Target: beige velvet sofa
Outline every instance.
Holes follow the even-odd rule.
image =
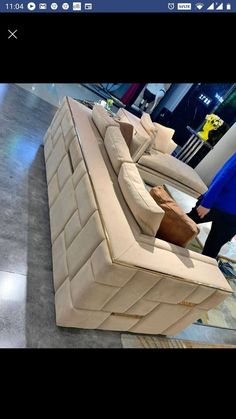
[[[123,108],[116,112],[121,121],[130,123],[135,128],[133,129],[145,138],[146,135],[146,148],[144,142],[141,155],[139,155],[137,159],[133,154],[131,149],[131,154],[136,164],[141,176],[146,183],[153,186],[167,184],[169,184],[182,191],[196,198],[207,191],[207,187],[195,170],[183,162],[170,155],[173,152],[177,145],[172,139],[175,130],[152,122],[149,115],[144,113],[141,119],[131,113]],[[152,136],[152,140],[150,145],[150,136]]]
[[[164,214],[147,191],[116,123],[110,118],[99,115],[70,98],[65,98],[46,133],[44,141],[51,233],[55,295],[56,323],[60,326],[93,329],[125,331],[141,333],[173,335],[179,332],[218,304],[231,294],[232,290],[219,269],[215,260],[155,238],[154,236]]]

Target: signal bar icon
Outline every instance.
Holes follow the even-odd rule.
[[[220,3],[216,8],[215,10],[223,10],[223,3]]]
[[[214,5],[215,7],[214,3],[215,2],[211,3],[211,5],[206,9],[209,10],[214,10],[215,9]]]
[[[204,6],[204,4],[202,3],[196,3],[195,5],[198,10],[201,10]]]

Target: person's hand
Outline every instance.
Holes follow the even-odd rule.
[[[200,205],[201,206],[196,207],[198,208],[196,209],[198,214],[201,219],[203,219],[210,211],[210,209],[204,207]]]

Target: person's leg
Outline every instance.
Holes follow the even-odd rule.
[[[202,254],[215,258],[216,258],[222,246],[232,239],[236,232],[236,224],[228,221],[226,216],[222,216],[217,214],[215,218],[212,222],[212,226],[209,234],[206,241],[203,249]]]
[[[153,102],[155,99],[155,95],[152,93],[147,89],[146,88],[143,95],[143,99],[145,100],[144,109],[145,112],[148,108],[149,104]]]
[[[146,100],[143,100],[141,106],[140,105],[140,110],[144,111],[145,109],[146,104]]]
[[[201,199],[199,199],[196,204],[196,205],[187,215],[197,224],[208,222],[212,221],[212,226],[206,241],[203,249],[202,254],[215,258],[216,258],[222,246],[226,243],[231,240],[236,233],[236,221],[229,215],[223,213],[216,210],[211,210],[203,219],[199,217],[196,209],[200,204]]]
[[[143,97],[139,105],[140,109],[143,107],[144,109],[145,107],[146,106],[149,95],[149,91],[146,89],[145,88],[143,95]]]
[[[143,96],[138,106],[139,106],[140,110],[144,104],[145,105],[147,98],[146,99],[147,93],[147,89],[145,89],[143,93]]]

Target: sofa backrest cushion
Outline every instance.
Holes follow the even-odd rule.
[[[92,117],[93,121],[100,133],[103,139],[104,139],[106,131],[109,126],[115,126],[119,127],[119,125],[107,112],[101,105],[97,104],[95,104],[92,110]]]
[[[140,121],[142,125],[149,135],[150,135],[154,132],[157,132],[157,128],[152,121],[150,115],[148,113],[144,112],[141,117],[140,120]]]
[[[133,137],[129,147],[130,153],[134,162],[137,162],[142,155],[151,148],[154,139],[153,136],[150,136],[140,122],[139,118],[127,111],[123,109],[119,109],[116,115],[118,120],[122,122],[127,122],[133,126]]]
[[[120,108],[116,115],[116,118],[120,118],[118,119],[124,122],[127,122],[133,125],[135,133],[137,131],[144,136],[147,136],[147,132],[146,131],[143,127],[140,122],[140,118],[126,110],[127,109]]]
[[[149,149],[152,144],[153,140],[154,139],[150,136],[147,137],[142,135],[137,131],[136,131],[134,135],[133,134],[132,142],[130,146],[130,153],[134,162],[137,162],[144,153],[145,152]]]
[[[151,151],[154,147],[156,150],[156,144],[158,141],[158,130],[157,128],[152,121],[150,116],[148,113],[144,112],[141,117],[140,122],[146,131],[150,136],[151,138],[151,142],[145,152],[147,153],[151,153]]]
[[[118,123],[120,127],[120,132],[121,130],[122,135],[125,140],[128,147],[130,149],[133,137],[133,133],[134,129],[132,125],[130,123],[117,120]]]
[[[176,149],[177,145],[172,139],[171,139],[168,145],[166,153],[168,154],[172,154],[175,149]]]
[[[115,170],[116,174],[118,175],[121,165],[124,162],[132,162],[132,159],[127,145],[121,133],[119,126],[117,127],[111,126],[107,128],[104,141],[105,146],[107,153],[109,157],[114,170]]]
[[[155,138],[153,144],[153,148],[163,153],[169,153],[171,140],[175,132],[175,130],[171,128],[163,126],[163,125],[157,123],[153,123],[156,129],[156,133]]]
[[[156,234],[161,222],[164,215],[164,211],[156,204],[151,196],[147,190],[141,178],[137,168],[134,163],[123,163],[120,170],[119,174],[118,179],[119,184],[124,197],[129,207],[141,229],[143,233],[154,237]]]

